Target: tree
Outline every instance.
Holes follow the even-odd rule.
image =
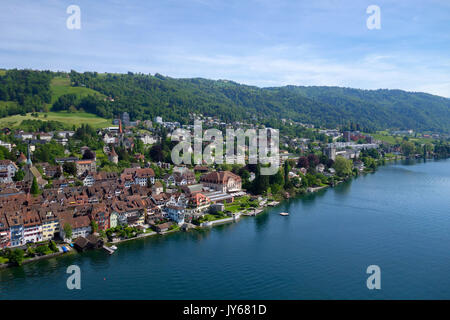
[[[407,157],[408,157],[414,153],[415,147],[413,143],[409,141],[403,141],[401,144],[401,149],[403,154]]]
[[[49,244],[50,251],[51,249],[53,252],[57,252],[59,251],[57,246],[56,245],[56,244],[52,239]]]
[[[153,161],[157,162],[159,161],[163,161],[164,156],[163,154],[163,150],[161,145],[157,144],[157,145],[152,146],[150,150],[150,157]]]
[[[281,168],[280,168],[275,175],[271,175],[269,180],[271,185],[277,185],[282,186],[284,185],[284,181],[283,174]]]
[[[342,177],[345,176],[350,175],[352,172],[352,161],[344,158],[345,157],[339,156],[337,156],[335,161],[334,164],[334,168],[336,171],[337,175],[342,176]]]
[[[22,181],[25,175],[24,171],[22,170],[18,170],[17,172],[16,170],[15,176],[14,174],[13,180],[17,182],[18,181]]]
[[[76,165],[74,162],[65,162],[63,165],[63,171],[70,175],[76,176],[77,172]]]
[[[40,255],[44,255],[50,250],[48,246],[46,245],[41,245],[36,248],[36,253],[38,253]]]
[[[307,157],[303,156],[301,156],[298,161],[298,167],[301,168],[303,167],[304,168],[308,169],[309,167],[309,162]]]
[[[63,227],[64,232],[67,239],[71,239],[72,237],[72,228],[70,224],[69,223],[65,223]]]
[[[259,163],[255,174],[255,178],[252,185],[252,188],[255,194],[262,194],[267,191],[267,190],[269,186],[269,176],[267,175],[262,175],[260,174],[261,168]]]
[[[318,156],[312,153],[308,155],[308,159],[310,166],[315,168],[319,163],[320,161]]]
[[[96,153],[90,150],[86,150],[83,154],[82,159],[87,160],[91,160],[95,159],[96,155],[94,154]]]
[[[34,196],[37,196],[39,193],[39,186],[38,186],[36,177],[33,177],[33,179],[30,191]]]
[[[92,232],[94,233],[98,231],[98,225],[96,221],[94,220],[92,220],[91,223]]]
[[[289,174],[290,170],[289,162],[286,160],[284,164],[284,187],[286,190],[291,188],[292,186],[292,184],[289,178]]]
[[[10,252],[8,258],[10,262],[18,266],[20,266],[22,263],[24,259],[24,251],[21,249],[15,249],[11,251]]]

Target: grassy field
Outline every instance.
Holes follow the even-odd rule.
[[[399,136],[394,136],[390,135],[386,132],[379,132],[375,134],[369,134],[371,135],[377,140],[385,141],[386,142],[392,144],[399,144],[403,141],[403,137]],[[417,138],[413,137],[409,137],[409,141],[421,143],[421,144],[430,143],[434,141],[432,138],[421,138],[423,137]]]
[[[52,97],[51,104],[52,104],[61,96],[65,94],[75,94],[80,97],[84,97],[90,95],[95,95],[104,98],[104,95],[94,90],[88,88],[80,87],[70,87],[70,78],[60,77],[56,77],[52,79],[51,84]]]
[[[111,125],[111,121],[97,116],[93,114],[80,112],[76,113],[56,112],[50,112],[46,113],[47,117],[44,117],[45,113],[39,113],[39,117],[34,117],[29,114],[25,116],[20,115],[16,115],[0,119],[0,127],[18,127],[23,120],[38,119],[43,121],[47,121],[52,120],[59,121],[70,126],[79,126],[84,123],[84,124],[88,124],[96,128],[101,128],[106,127]]]

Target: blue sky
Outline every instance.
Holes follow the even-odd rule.
[[[395,88],[411,91],[422,91],[450,97],[450,0],[395,0],[390,1],[370,0],[295,0],[156,0],[139,1],[97,0],[0,0],[0,68],[22,68],[109,72],[128,72],[159,73],[174,77],[201,77],[213,79],[229,79],[242,83],[261,86],[300,85],[333,85],[368,89]],[[78,5],[81,10],[81,30],[66,29],[67,7],[72,4]],[[381,10],[381,30],[369,30],[366,26],[368,5],[378,5]]]

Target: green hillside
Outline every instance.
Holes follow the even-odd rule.
[[[105,96],[98,92],[94,90],[88,88],[82,87],[75,87],[71,86],[70,82],[70,78],[68,77],[57,76],[52,79],[50,84],[51,96],[51,104],[55,103],[60,96],[67,94],[75,94],[80,98],[92,95],[96,96],[100,98],[104,98]]]
[[[89,124],[95,128],[103,128],[111,125],[111,121],[90,113],[76,112],[77,113],[57,112],[49,112],[44,114],[40,113],[38,117],[34,117],[29,113],[25,115],[15,115],[3,118],[0,118],[0,127],[18,128],[23,120],[35,120],[48,121],[52,120],[61,122],[71,127],[74,125],[78,127],[82,124]]]
[[[0,118],[18,114],[24,114],[49,108],[53,111],[65,111],[70,113],[87,112],[106,119],[111,119],[121,113],[127,111],[132,119],[151,119],[158,115],[169,121],[178,121],[184,124],[192,123],[190,113],[201,113],[207,116],[216,116],[227,122],[246,120],[261,123],[275,127],[281,126],[281,119],[286,118],[319,126],[347,128],[371,132],[389,129],[412,129],[416,131],[441,132],[450,132],[450,99],[423,93],[409,92],[398,90],[364,90],[335,87],[310,87],[292,86],[265,88],[243,85],[231,81],[221,80],[215,81],[201,78],[177,79],[160,75],[132,74],[101,74],[94,72],[78,73],[74,71],[69,73],[42,71],[18,70],[9,70],[0,77],[0,101],[14,101],[0,104]],[[113,97],[111,101],[104,97]]]

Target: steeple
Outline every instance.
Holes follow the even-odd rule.
[[[30,143],[28,143],[27,150],[27,165],[31,166],[32,164],[30,149]]]

